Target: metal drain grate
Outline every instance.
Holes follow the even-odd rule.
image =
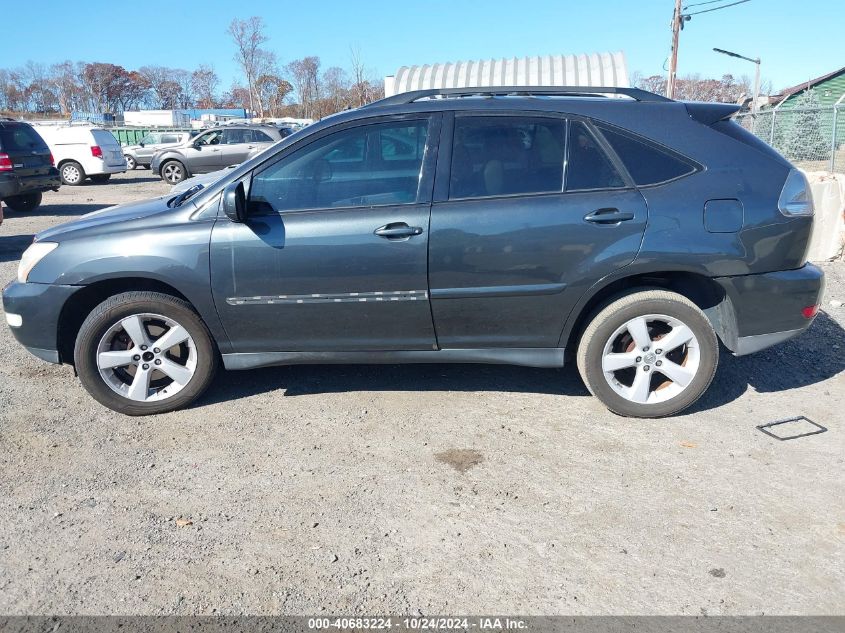
[[[755,427],[767,435],[782,441],[795,439],[826,432],[828,429],[804,416],[798,416],[772,422]]]

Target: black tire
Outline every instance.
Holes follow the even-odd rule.
[[[171,158],[160,165],[160,175],[162,179],[169,184],[175,185],[181,182],[187,178],[188,174],[184,164],[177,160]]]
[[[611,411],[627,417],[655,418],[673,415],[692,405],[708,389],[716,372],[719,352],[718,340],[711,324],[704,313],[693,302],[681,295],[670,291],[649,289],[632,292],[612,300],[595,314],[580,338],[577,354],[577,367],[588,389]],[[696,338],[687,343],[664,351],[659,345],[675,328],[662,319],[645,320],[648,336],[653,346],[640,349],[631,333],[635,328],[619,330],[635,319],[650,315],[665,316],[688,328]],[[606,346],[609,353],[617,352],[634,357],[637,364],[606,373],[603,368]],[[626,391],[632,396],[637,379],[649,381],[644,386],[645,401],[636,401],[620,394],[617,390]],[[682,386],[661,373],[671,367],[682,368],[687,385]],[[646,400],[658,400],[679,389],[678,393],[662,401],[650,402]]]
[[[82,165],[75,161],[65,161],[59,168],[62,183],[71,186],[78,186],[84,183],[86,175]]]
[[[35,192],[33,193],[25,194],[9,197],[4,199],[4,202],[10,210],[18,212],[29,212],[35,210],[42,202],[42,192]]]
[[[74,351],[75,367],[83,386],[98,402],[115,411],[129,415],[153,415],[175,410],[186,406],[203,393],[211,382],[219,365],[218,350],[204,322],[188,303],[178,298],[161,293],[145,291],[132,291],[111,297],[96,307],[83,322],[76,339]],[[101,374],[97,361],[99,345],[109,331],[127,317],[151,314],[166,317],[185,329],[192,339],[196,356],[194,372],[181,388],[171,396],[148,402],[132,399],[115,391]],[[155,368],[149,360],[151,378],[145,393],[152,395],[168,389],[170,385],[159,387],[152,385]],[[119,351],[136,348],[130,340]],[[167,381],[166,374],[159,374],[159,381]],[[125,367],[111,370],[118,379],[118,369],[129,369]],[[149,351],[153,351],[156,339],[152,339]],[[147,326],[145,334],[152,335]],[[138,371],[137,362],[132,369]]]
[[[135,159],[130,155],[125,155],[125,159],[127,164],[127,170],[132,170],[137,169],[138,165]]]
[[[107,183],[110,179],[112,174],[99,174],[90,176],[92,182],[100,184]]]

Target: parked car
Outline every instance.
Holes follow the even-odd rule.
[[[41,232],[23,255],[16,280],[2,294],[12,334],[36,356],[55,363],[71,363],[91,396],[113,410],[133,415],[161,413],[187,405],[207,388],[221,360],[227,370],[300,363],[503,363],[558,368],[573,359],[588,389],[611,410],[626,416],[659,417],[683,411],[704,393],[716,372],[720,341],[737,356],[752,353],[796,336],[811,324],[822,297],[823,273],[805,258],[813,222],[813,202],[805,177],[776,152],[730,119],[737,105],[676,102],[638,89],[477,88],[412,91],[319,121],[208,185],[167,197],[119,206]],[[593,92],[618,94],[621,98],[591,98]]]
[[[123,151],[128,170],[135,170],[138,166],[149,168],[153,156],[155,152],[165,148],[183,143],[191,137],[190,132],[186,132],[164,131],[166,132],[151,132],[144,137],[138,144],[134,145],[124,146]]]
[[[43,191],[58,190],[61,183],[58,172],[55,167],[53,157],[44,141],[29,124],[6,118],[0,118],[0,202],[4,202],[10,210],[24,212],[33,210],[41,204]]]
[[[216,171],[230,165],[240,164],[284,137],[277,127],[270,125],[237,124],[218,127],[207,131],[179,145],[157,152],[152,158],[151,169],[160,175],[163,180],[171,185],[176,184],[193,175]]]
[[[39,125],[36,130],[46,142],[52,153],[63,184],[74,186],[83,184],[87,178],[96,183],[108,182],[112,174],[125,172],[127,168],[122,149],[114,136],[107,129],[85,126],[59,126]]]

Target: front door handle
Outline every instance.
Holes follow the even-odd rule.
[[[597,224],[614,225],[624,221],[629,221],[635,219],[635,214],[631,212],[625,212],[615,208],[603,208],[595,211],[584,216],[585,221]]]
[[[378,228],[373,232],[377,236],[395,240],[406,239],[410,237],[422,234],[424,230],[420,227],[413,227],[403,222],[397,222],[388,224]]]

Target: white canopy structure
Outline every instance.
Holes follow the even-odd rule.
[[[395,74],[385,78],[385,97],[419,89],[503,86],[550,86],[629,87],[626,59],[623,52],[573,55],[539,56],[440,63],[401,67]]]

